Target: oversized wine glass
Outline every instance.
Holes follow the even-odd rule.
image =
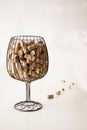
[[[34,101],[31,100],[30,95],[30,84],[31,82],[41,78],[47,73],[48,69],[48,53],[47,49],[46,44],[43,37],[37,36],[15,36],[10,38],[12,39],[10,40],[7,52],[7,70],[10,76],[15,79],[17,80],[24,81],[26,85],[26,100],[24,101],[22,101],[14,105],[14,108],[21,111],[28,112],[32,111],[36,111],[42,108],[42,104],[38,102]]]

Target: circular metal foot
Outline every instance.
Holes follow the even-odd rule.
[[[14,105],[14,108],[17,110],[25,112],[31,112],[39,110],[42,108],[42,104],[38,102],[32,101],[24,101],[20,102]]]

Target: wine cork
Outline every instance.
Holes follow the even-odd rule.
[[[35,71],[32,71],[31,76],[38,78],[40,76],[36,73],[35,72]]]
[[[31,56],[31,61],[34,61],[35,60],[35,56]]]
[[[33,59],[32,58],[30,54],[25,54],[24,57],[25,58],[29,60]]]
[[[30,76],[32,73],[32,71],[30,69],[28,73]]]
[[[21,80],[22,78],[23,80],[23,72],[20,62],[16,63],[18,64],[18,72]]]
[[[18,53],[20,47],[20,43],[16,43],[15,48],[15,53]]]
[[[21,42],[21,47],[25,55],[28,51],[27,46],[24,42],[23,42]]]
[[[36,58],[35,62],[39,63],[40,59],[38,58]]]
[[[22,61],[22,66],[23,68],[27,68],[27,65],[25,61]]]
[[[62,92],[63,91],[66,89],[62,88]]]
[[[41,53],[41,49],[42,51],[41,47],[38,47],[36,51],[36,56],[39,57]]]
[[[62,84],[63,83],[67,82],[65,80],[61,80]]]
[[[34,56],[35,54],[35,50],[32,50],[30,53],[30,55]]]
[[[27,46],[28,50],[30,51],[35,49],[36,47],[34,43],[31,45]]]
[[[26,44],[28,46],[29,46],[35,43],[34,40],[29,40],[31,41],[27,41]]]
[[[35,71],[38,75],[40,73],[40,69],[38,68],[36,68]]]
[[[56,92],[56,95],[61,95],[61,91],[60,90]]]
[[[74,82],[70,82],[70,85],[75,85],[75,83]]]
[[[44,60],[43,59],[39,59],[39,62],[40,64],[44,64]]]
[[[53,99],[54,97],[54,95],[52,94],[48,95],[47,94],[47,99]]]
[[[12,62],[11,63],[13,76],[17,79],[19,79],[19,75],[16,67],[16,63]]]
[[[20,49],[18,52],[19,57],[22,57],[23,55],[23,51]]]
[[[29,64],[32,62],[28,59],[26,59],[26,63]]]

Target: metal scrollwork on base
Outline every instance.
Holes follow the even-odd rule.
[[[25,112],[30,112],[40,110],[42,108],[42,104],[38,102],[32,101],[24,101],[20,102],[14,105],[14,108],[17,110]]]

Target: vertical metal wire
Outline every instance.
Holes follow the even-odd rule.
[[[31,98],[30,95],[31,97],[30,92],[30,83],[26,82],[26,101],[30,101],[31,99]]]

